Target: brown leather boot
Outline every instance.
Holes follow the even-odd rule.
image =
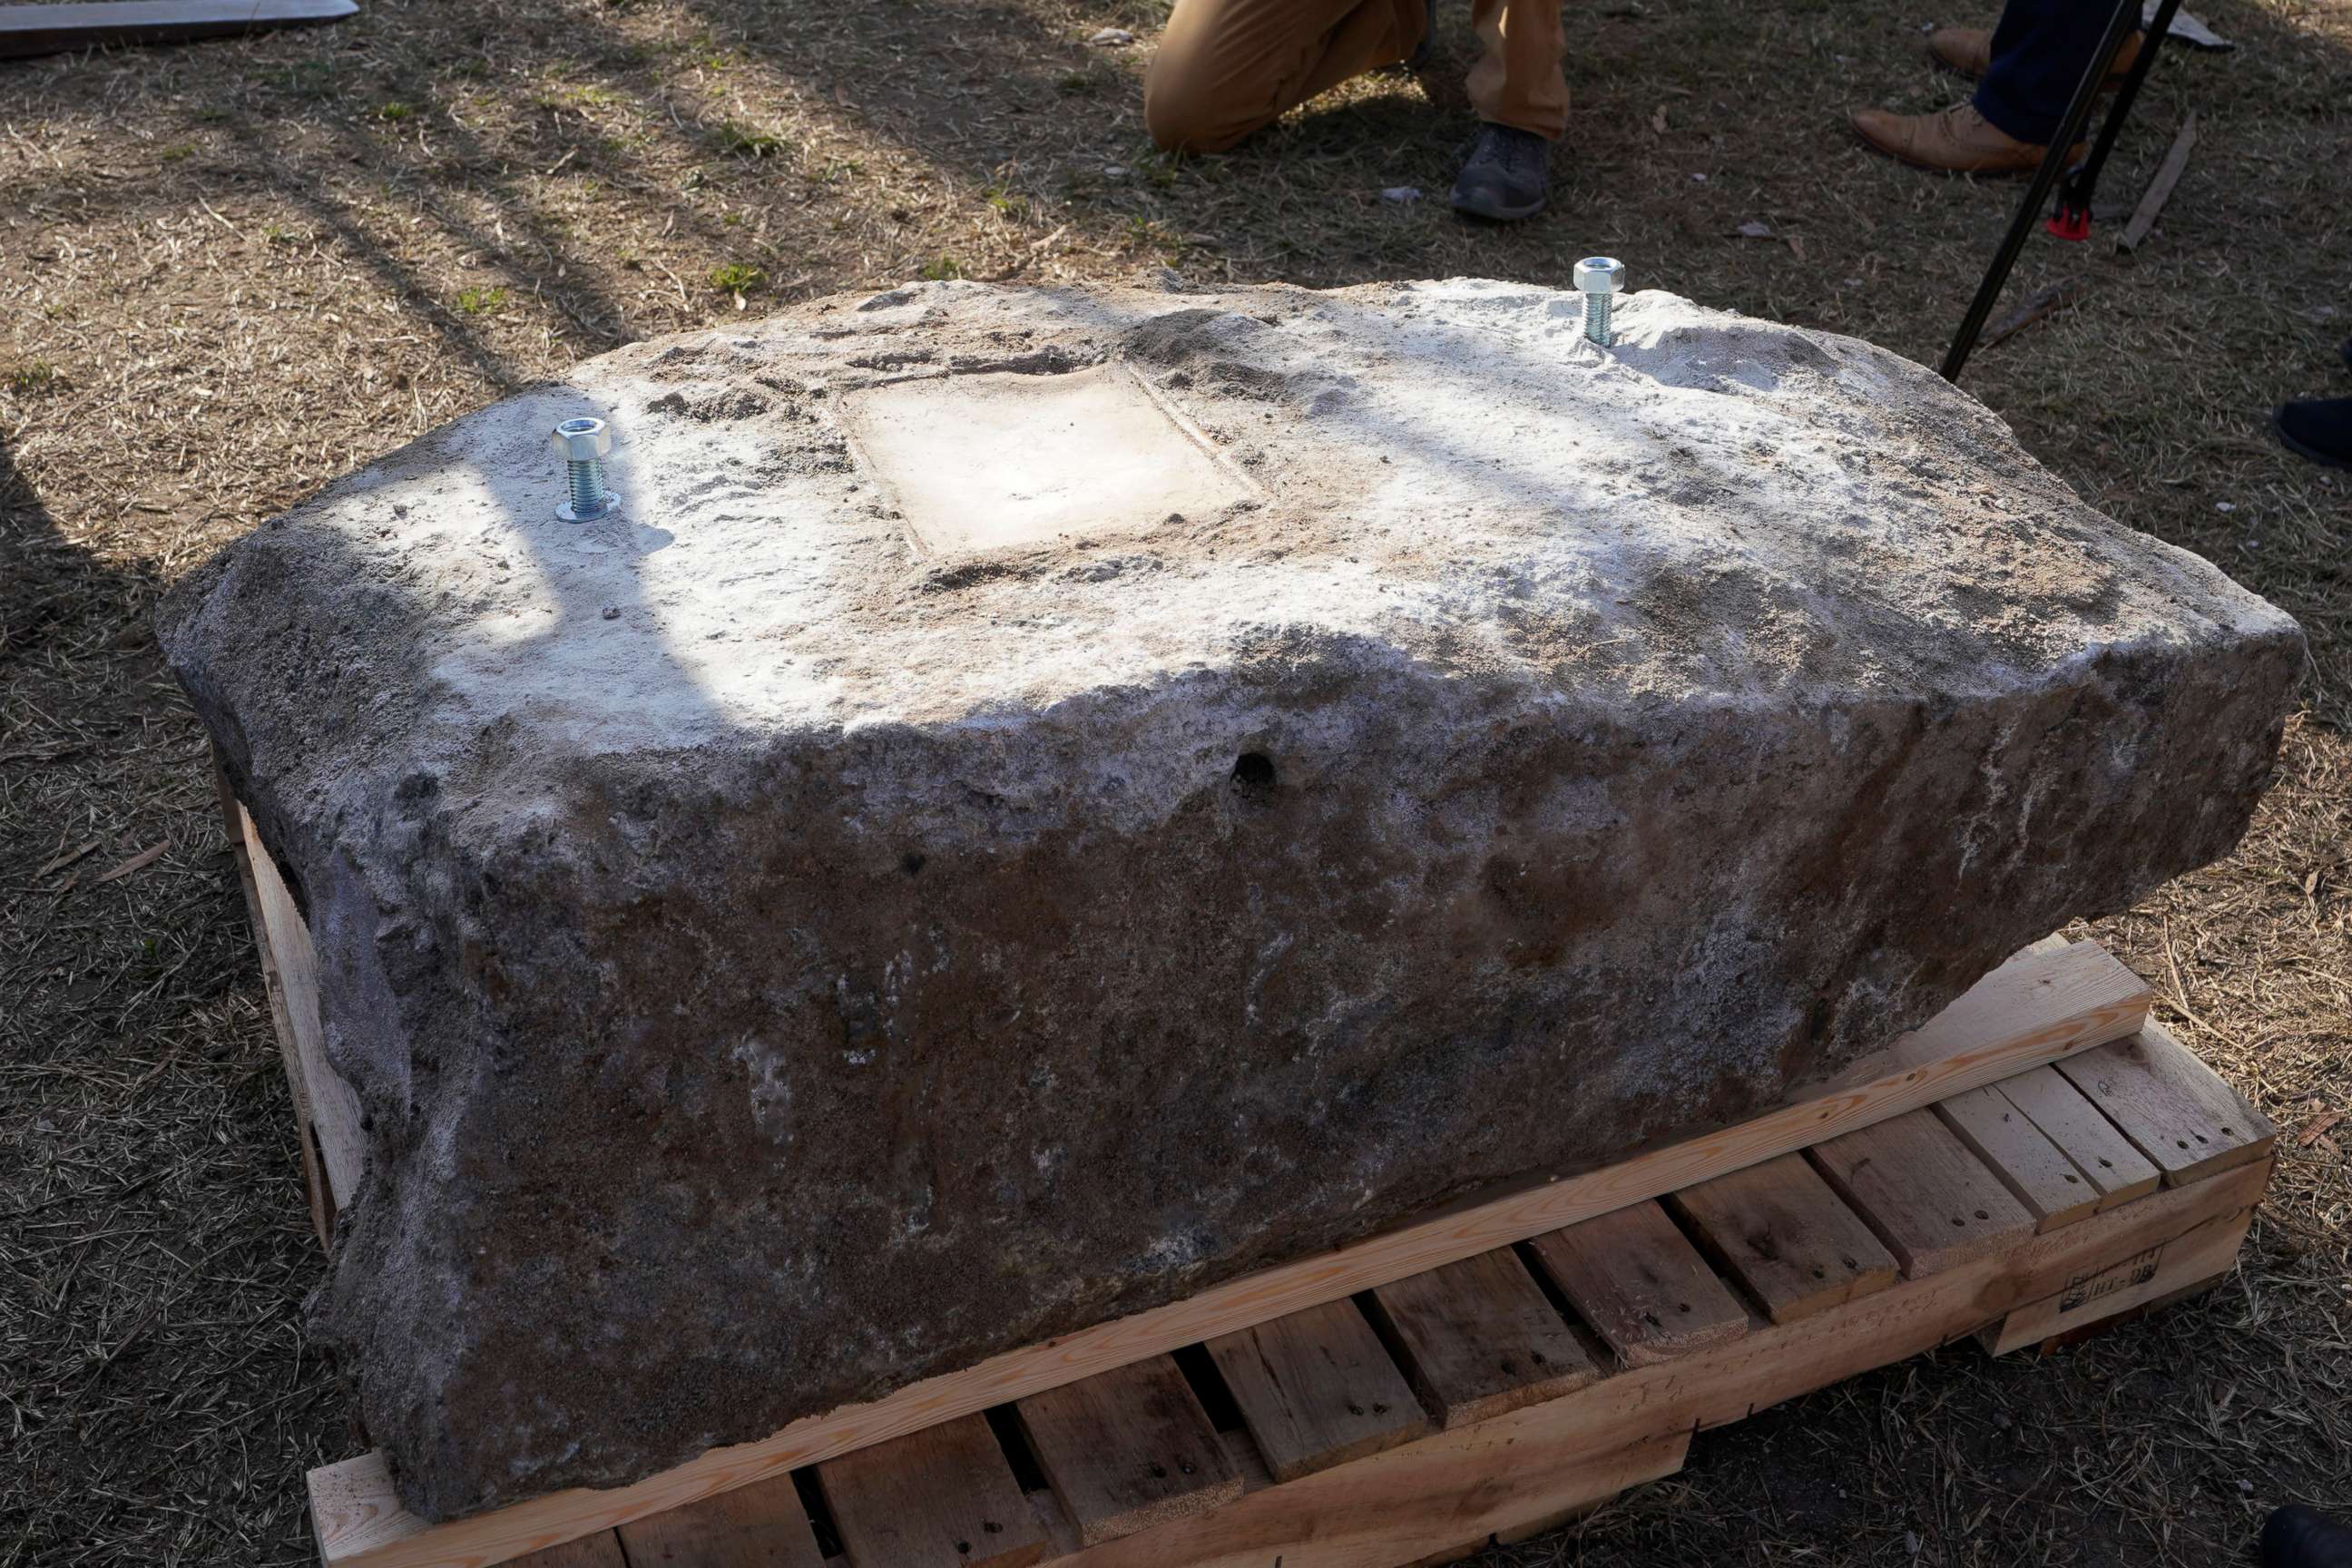
[[[1946,68],[1972,79],[1981,79],[1990,69],[1992,29],[1948,27],[1936,30],[1928,38],[1927,47],[1932,58]],[[2137,58],[2144,36],[2135,33],[2125,40],[2110,70],[2102,82],[2102,91],[2116,89]]]
[[[1852,114],[1853,129],[1867,143],[1909,164],[1943,172],[1985,174],[2027,173],[2039,165],[2047,151],[2046,146],[2021,142],[1993,126],[1965,101],[1933,114],[1903,117],[1883,109],[1864,109]],[[2077,161],[2084,149],[2078,142],[2072,152]]]

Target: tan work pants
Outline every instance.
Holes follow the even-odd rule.
[[[1420,43],[1428,18],[1424,0],[1178,0],[1145,80],[1145,120],[1155,142],[1171,151],[1221,152],[1297,104],[1360,73],[1405,60]],[[1565,129],[1569,96],[1560,67],[1565,48],[1560,0],[1473,0],[1473,20],[1483,55],[1468,75],[1469,93],[1479,118],[1558,139]]]

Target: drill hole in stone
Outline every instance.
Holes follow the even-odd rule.
[[[1237,756],[1230,776],[1235,788],[1246,796],[1262,796],[1271,794],[1276,785],[1277,774],[1274,763],[1264,752],[1245,752]]]

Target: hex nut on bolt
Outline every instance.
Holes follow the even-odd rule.
[[[1572,272],[1573,285],[1585,298],[1585,334],[1589,340],[1605,348],[1613,342],[1611,330],[1612,297],[1624,289],[1624,268],[1621,261],[1606,257],[1590,257],[1576,263]]]
[[[567,467],[568,499],[555,509],[555,515],[562,521],[577,523],[592,521],[617,510],[620,501],[605,489],[602,458],[611,450],[612,442],[606,422],[590,416],[565,420],[552,428],[550,444]]]

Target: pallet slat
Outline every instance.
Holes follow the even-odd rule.
[[[1241,1479],[1177,1363],[1164,1354],[1030,1396],[1015,1404],[1021,1426],[1054,1491],[1087,1544],[1109,1541],[1232,1501],[1242,1495]]]
[[[1793,1321],[1893,1285],[1899,1274],[1898,1263],[1873,1232],[1832,1191],[1801,1154],[1790,1154],[1675,1194],[1668,1202],[1708,1258],[1756,1299],[1774,1323]]]
[[[1399,1445],[1429,1431],[1431,1423],[1406,1381],[1353,1302],[1340,1300],[1208,1342],[1206,1347],[1276,1481],[1287,1480]]]
[[[2055,1067],[2042,1066],[2001,1081],[2000,1091],[2063,1151],[2101,1194],[2100,1208],[2110,1207],[2156,1191],[2161,1180],[2159,1170]]]
[[[1748,1312],[1720,1281],[1657,1203],[1650,1200],[1538,1237],[1529,1247],[1548,1275],[1581,1316],[1629,1367],[1650,1365],[1735,1339],[1748,1331]]]
[[[975,1366],[912,1384],[870,1404],[798,1421],[767,1437],[706,1454],[669,1471],[611,1490],[560,1492],[487,1514],[431,1525],[401,1509],[384,1456],[374,1451],[313,1469],[308,1479],[313,1523],[326,1568],[476,1568],[887,1439],[1311,1305],[1348,1296],[1795,1150],[1813,1142],[2133,1032],[2147,1016],[2147,987],[2094,942],[2018,956],[1987,976],[1933,1021],[1843,1074],[1745,1122],[1557,1179],[1539,1174],[1333,1253],[1297,1260],[1213,1287],[1187,1300],[995,1356]]]
[[[1766,1325],[1745,1337],[1667,1363],[1622,1371],[1566,1395],[1249,1495],[1226,1509],[1060,1558],[1053,1568],[1270,1568],[1278,1555],[1283,1568],[1383,1568],[1401,1560],[1456,1555],[1465,1544],[1465,1499],[1506,1514],[1515,1505],[1539,1518],[1551,1501],[1537,1492],[1588,1472],[1633,1444],[1677,1439],[1845,1378],[1927,1351],[1977,1330],[1988,1318],[2051,1294],[2087,1267],[2167,1243],[2219,1215],[2234,1215],[2259,1200],[2268,1168],[2250,1165],[2210,1182],[2160,1194],[2044,1236],[2025,1231],[2021,1245],[1789,1324]]]
[[[817,1480],[852,1568],[1024,1568],[1043,1557],[1047,1541],[984,1416],[966,1415],[819,1465]]]
[[[782,1475],[618,1527],[619,1541],[631,1568],[824,1568],[824,1558],[792,1477]]]
[[[1911,1279],[1921,1278],[2012,1246],[2035,1229],[2035,1221],[1991,1173],[1928,1110],[1921,1110],[1832,1140],[1808,1152],[1817,1169],[1885,1243]]]
[[[2161,1172],[2167,1184],[2184,1184],[2267,1154],[2275,1140],[2275,1128],[2160,1026],[2152,1022],[2132,1037],[2098,1047],[2083,1060],[2066,1062],[2060,1069]]]
[[[1377,1289],[1372,1294],[1380,1321],[1421,1402],[1443,1428],[1451,1428],[1492,1417],[1519,1406],[1555,1398],[1598,1378],[1601,1370],[1512,1250],[1497,1249]]]
[[[1940,1101],[1934,1109],[1938,1118],[2002,1184],[2045,1231],[2086,1217],[2099,1206],[2099,1193],[2067,1155],[1995,1086],[1990,1086]]]
[[[540,1550],[514,1561],[514,1568],[631,1568],[613,1531],[607,1531]]]

